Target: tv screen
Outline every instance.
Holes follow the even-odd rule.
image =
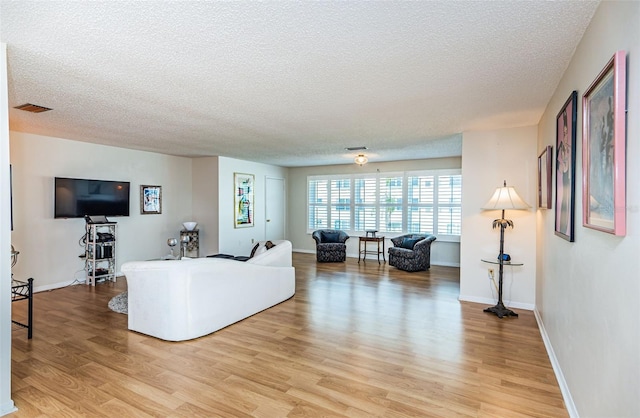
[[[55,177],[54,204],[54,218],[75,218],[87,216],[129,216],[130,194],[130,183],[128,182],[82,179]]]

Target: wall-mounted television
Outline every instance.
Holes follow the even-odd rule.
[[[130,210],[130,182],[113,181],[55,177],[54,194],[54,218],[78,218],[88,216],[129,216]]]

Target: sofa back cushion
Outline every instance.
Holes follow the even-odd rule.
[[[330,232],[322,231],[321,234],[321,239],[322,243],[339,243],[340,241],[340,233],[338,232]]]
[[[403,248],[413,250],[414,247],[417,242],[422,240],[425,237],[420,237],[416,238],[412,237],[405,237],[402,241],[401,245],[399,245]]]

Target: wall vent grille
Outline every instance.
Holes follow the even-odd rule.
[[[42,106],[36,105],[29,103],[25,103],[25,104],[18,106],[15,107],[15,109],[23,110],[28,112],[35,113],[40,113],[52,110],[53,109]]]

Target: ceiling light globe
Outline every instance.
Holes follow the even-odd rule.
[[[363,154],[359,154],[354,160],[355,163],[361,166],[368,162],[368,158]]]

